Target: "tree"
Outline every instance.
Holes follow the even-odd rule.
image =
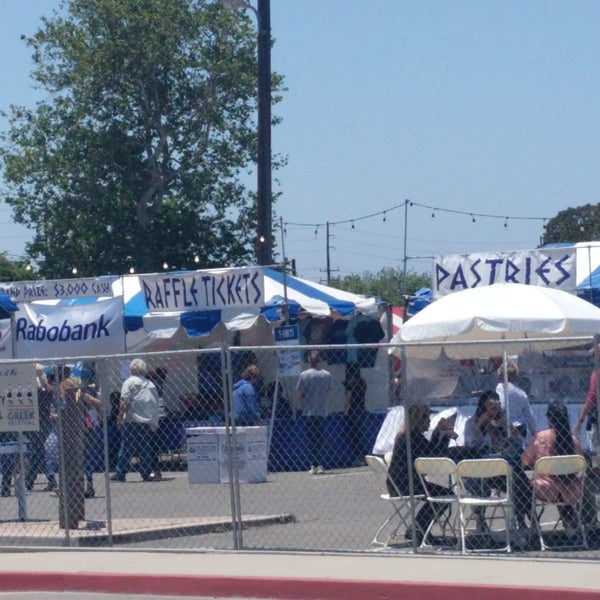
[[[42,20],[42,27],[26,42],[33,50],[33,79],[48,95],[35,109],[11,106],[9,129],[0,139],[0,156],[8,189],[5,200],[13,209],[14,219],[34,230],[34,239],[27,247],[27,254],[38,262],[42,277],[65,277],[75,265],[81,275],[125,273],[130,267],[147,272],[162,270],[164,262],[171,268],[204,268],[251,262],[254,248],[254,194],[242,183],[256,157],[256,29],[244,11],[226,11],[218,1],[194,0],[64,0],[60,11]],[[281,77],[273,74],[273,90],[281,90]]]
[[[36,276],[28,266],[27,261],[22,261],[22,260],[13,262],[7,257],[6,253],[0,253],[0,282],[11,282],[27,280],[33,280],[37,278]]]
[[[552,243],[568,242],[572,243],[597,240],[600,239],[600,204],[586,204],[586,205],[561,211],[546,224],[545,230],[542,240],[542,245]]]
[[[385,268],[374,274],[367,272],[360,275],[354,274],[346,276],[342,279],[336,278],[331,281],[331,285],[336,288],[354,293],[379,297],[388,303],[399,306],[404,306],[403,294],[412,294],[420,288],[431,286],[431,277],[426,274],[419,274],[409,271],[406,275],[406,285],[403,285],[404,273],[398,269]]]

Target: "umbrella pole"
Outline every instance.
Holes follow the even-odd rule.
[[[508,440],[510,438],[512,429],[511,425],[511,421],[510,408],[508,400],[508,372],[507,374],[508,358],[507,351],[503,349],[503,360],[502,364],[503,368],[503,375],[504,397],[504,406],[506,422],[506,435]]]

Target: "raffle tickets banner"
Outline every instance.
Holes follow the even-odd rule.
[[[0,369],[0,431],[5,432],[34,431],[39,430],[39,419],[36,376],[35,367],[33,363],[27,364],[3,365]]]
[[[15,321],[14,333],[17,358],[49,358],[65,356],[87,357],[102,354],[121,353],[125,352],[122,299],[117,297],[82,304],[64,305],[23,304]]]
[[[197,271],[192,273],[143,275],[139,276],[141,289],[150,312],[169,312],[215,310],[244,307],[261,307],[264,303],[264,277],[262,268],[242,268],[238,269]]]
[[[574,247],[527,251],[481,253],[465,255],[447,255],[434,257],[433,266],[433,296],[440,297],[450,293],[466,289],[491,285],[495,283],[516,283],[555,288],[571,293],[576,291],[576,252]]]

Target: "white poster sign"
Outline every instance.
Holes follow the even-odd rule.
[[[209,310],[219,310],[225,308],[258,307],[264,305],[264,277],[262,268],[241,268],[235,269],[197,271],[192,273],[139,275],[141,289],[150,312],[163,312]]]
[[[12,336],[11,319],[2,319],[0,322],[0,360],[5,359],[9,359],[13,358],[12,343]]]
[[[0,283],[0,291],[8,295],[17,302],[31,302],[39,300],[71,299],[89,297],[113,297],[113,282],[118,279],[117,275],[98,278],[84,278],[78,279],[56,280],[4,283]]]
[[[0,366],[0,431],[6,432],[35,431],[39,430],[39,416],[35,367],[33,363],[27,364],[6,365]]]
[[[534,285],[556,288],[573,293],[576,287],[576,264],[574,247],[567,247],[527,251],[478,253],[466,255],[447,255],[435,257],[433,263],[433,296],[440,297],[450,293],[470,288],[486,286],[501,282]]]
[[[14,329],[16,354],[18,358],[48,358],[72,356],[82,357],[124,352],[123,304],[119,297],[72,305],[59,305],[23,304],[16,316]]]
[[[298,350],[277,350],[278,367],[282,376],[298,376],[301,371],[301,352]],[[299,329],[297,325],[287,325],[274,328],[275,341],[277,346],[291,346],[299,344]]]

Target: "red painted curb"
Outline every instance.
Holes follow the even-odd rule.
[[[176,596],[219,596],[223,597],[240,596],[250,598],[276,598],[280,600],[346,600],[350,598],[368,598],[372,600],[467,600],[518,600],[522,597],[528,600],[547,600],[550,594],[563,600],[599,600],[600,591],[564,588],[529,588],[525,586],[497,586],[473,584],[464,584],[344,580],[240,577],[177,575],[157,575],[90,573],[2,572],[0,576],[0,590],[5,591],[79,591],[107,593],[165,595]]]

